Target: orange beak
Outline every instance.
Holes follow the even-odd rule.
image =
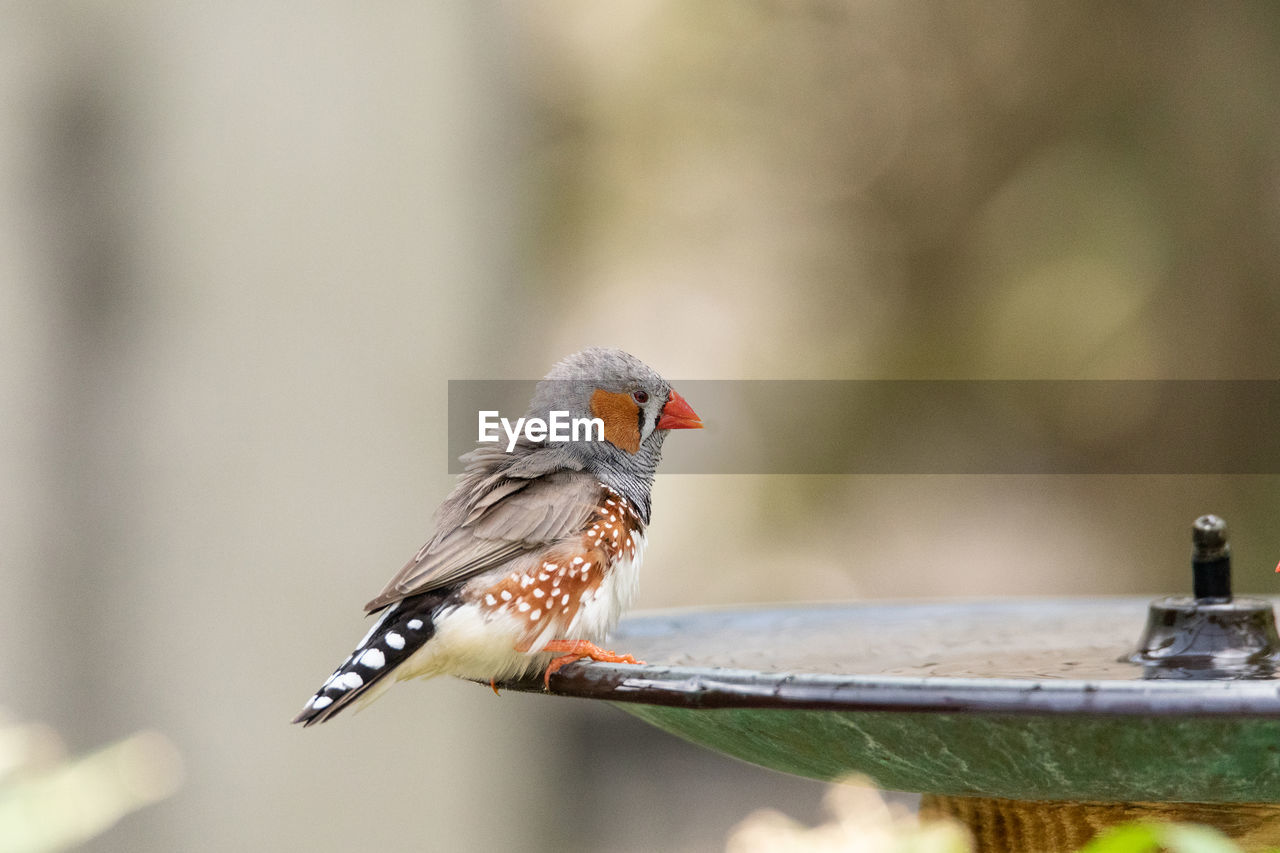
[[[703,425],[700,418],[691,407],[676,391],[672,390],[656,424],[656,428],[661,430],[682,429],[701,429]]]

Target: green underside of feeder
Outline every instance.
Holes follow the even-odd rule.
[[[738,708],[696,709],[634,703],[613,703],[620,709],[681,738],[767,768],[830,782],[858,774],[889,790],[1037,800],[1188,802],[1280,802],[1280,721],[1226,718],[1204,719],[1004,714],[956,714]]]

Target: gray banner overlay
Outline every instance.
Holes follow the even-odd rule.
[[[676,431],[666,439],[661,474],[1280,474],[1280,380],[849,380],[774,380],[754,381],[684,380],[671,383],[702,418],[705,429]],[[448,462],[451,473],[462,470],[457,457],[476,447],[479,410],[497,411],[513,423],[525,414],[536,383],[531,380],[450,380],[448,402]]]

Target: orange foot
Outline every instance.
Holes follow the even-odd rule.
[[[587,657],[597,661],[615,663],[644,664],[628,654],[619,655],[614,652],[600,649],[592,643],[585,641],[558,640],[549,642],[542,650],[548,652],[561,652],[565,654],[552,660],[546,670],[544,677],[544,686],[549,689],[549,679],[552,674],[568,663]]]

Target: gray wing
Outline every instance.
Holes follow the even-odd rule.
[[[433,538],[392,579],[381,593],[366,605],[366,612],[375,612],[402,598],[457,583],[496,567],[520,555],[546,547],[582,529],[599,501],[600,486],[594,477],[578,471],[563,471],[533,479],[501,478],[476,499],[467,500],[468,483],[462,483],[441,509],[439,529]]]

